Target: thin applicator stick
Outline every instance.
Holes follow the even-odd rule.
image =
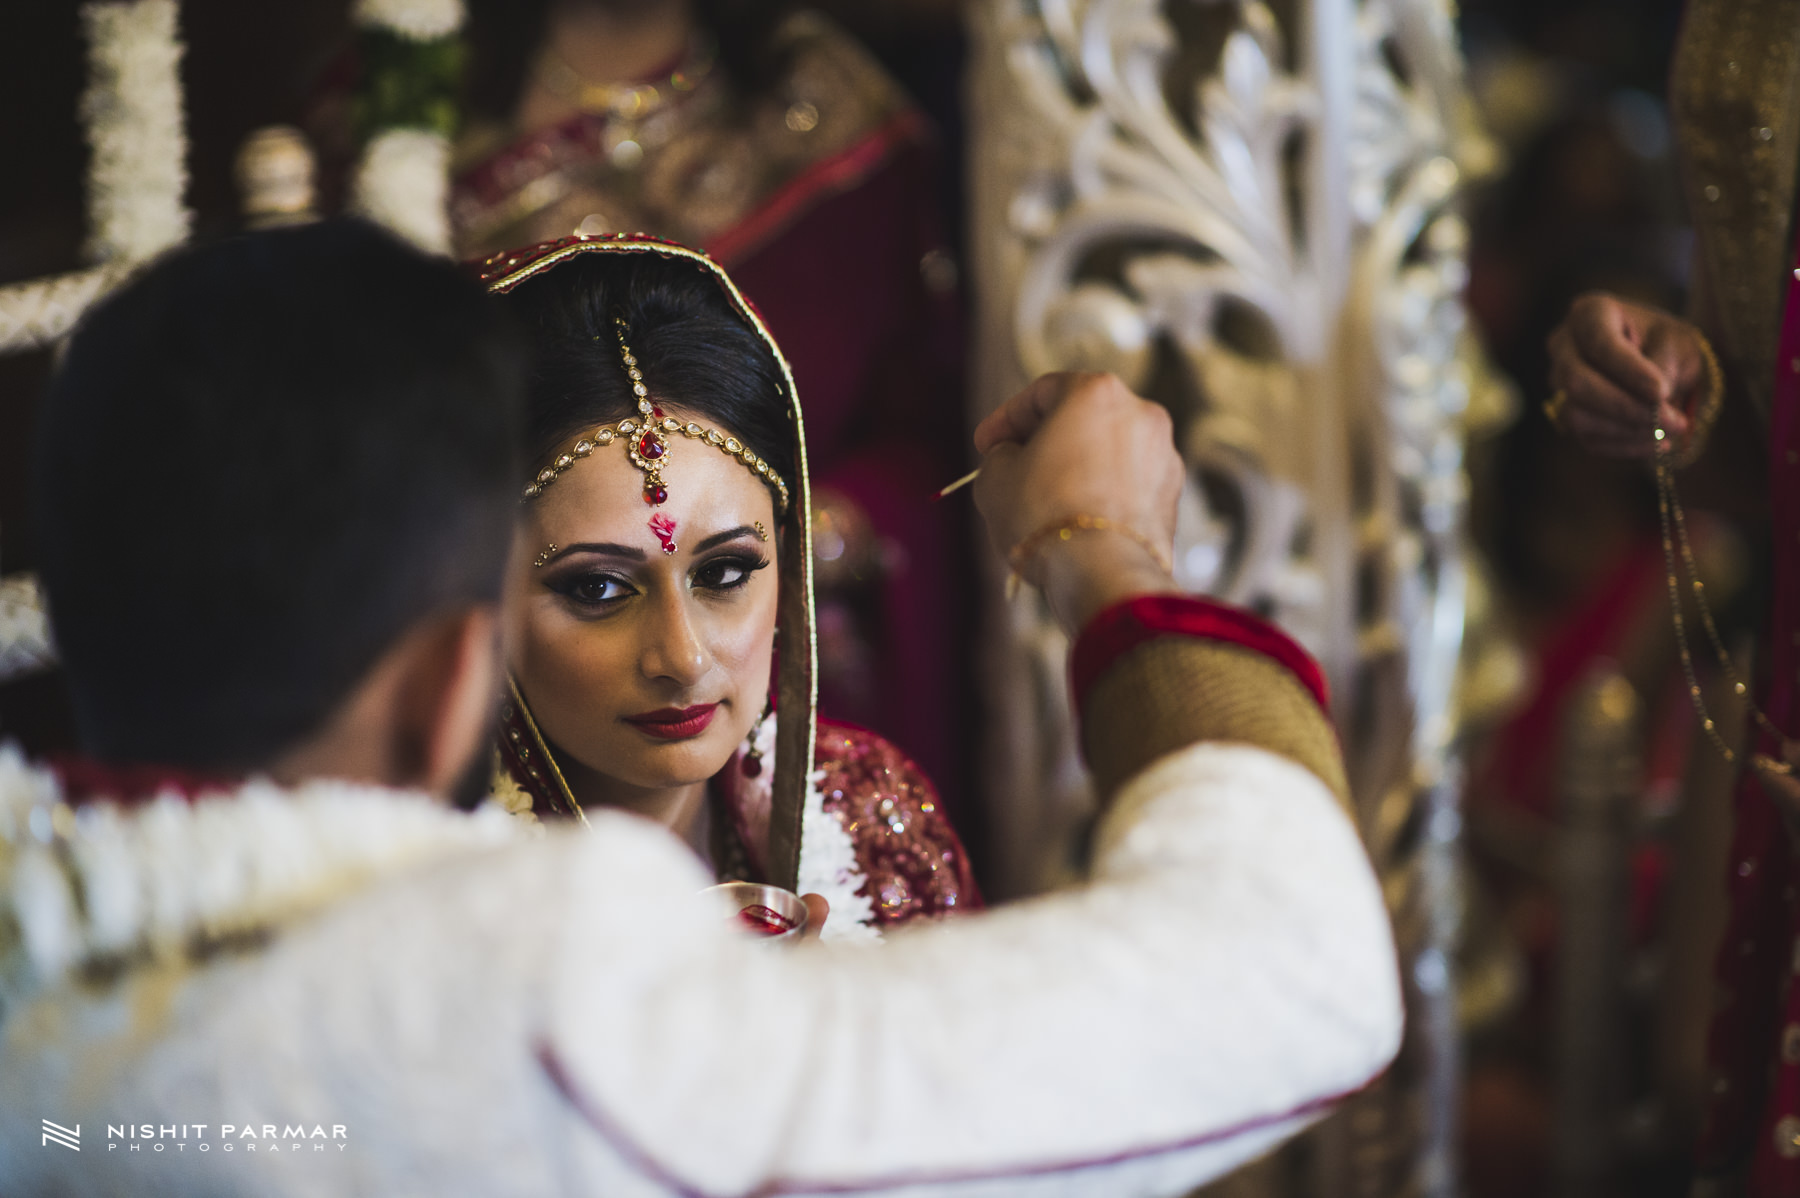
[[[972,483],[980,474],[979,467],[944,487],[936,494],[936,499],[942,499]]]

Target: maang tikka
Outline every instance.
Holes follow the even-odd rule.
[[[643,420],[641,436],[627,442],[629,458],[645,475],[643,498],[647,504],[658,506],[666,502],[667,494],[661,475],[661,467],[669,448],[658,427],[666,418],[660,408],[651,404],[646,383],[626,340],[628,325],[622,316],[615,314],[613,318],[614,330],[623,364]],[[634,430],[620,426],[620,432],[630,435]]]
[[[533,499],[575,462],[592,454],[595,449],[610,445],[615,439],[624,438],[630,460],[644,473],[643,500],[654,507],[666,502],[668,494],[661,472],[671,450],[665,434],[677,433],[711,445],[736,459],[760,477],[776,495],[778,517],[786,514],[789,504],[789,488],[772,467],[736,438],[692,421],[682,422],[668,416],[650,401],[648,387],[626,337],[629,326],[622,314],[614,313],[612,319],[621,360],[641,417],[601,427],[583,436],[546,466],[524,490],[523,500]]]

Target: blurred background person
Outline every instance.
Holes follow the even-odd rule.
[[[1515,609],[1539,650],[1537,687],[1517,720],[1496,741],[1489,768],[1470,797],[1477,849],[1522,863],[1517,815],[1556,797],[1545,784],[1561,744],[1560,694],[1591,667],[1607,659],[1649,703],[1641,815],[1648,825],[1675,817],[1687,868],[1713,867],[1684,893],[1656,836],[1641,838],[1634,862],[1629,937],[1649,970],[1638,981],[1669,992],[1696,990],[1696,953],[1666,952],[1684,940],[1719,942],[1719,977],[1689,1005],[1679,1047],[1691,1101],[1706,1110],[1696,1157],[1706,1186],[1793,1193],[1800,1124],[1790,1123],[1793,1013],[1782,1010],[1791,941],[1786,840],[1760,779],[1748,770],[1737,789],[1735,839],[1727,859],[1720,818],[1732,767],[1702,739],[1688,691],[1748,671],[1715,658],[1691,600],[1684,602],[1697,677],[1684,677],[1675,660],[1655,489],[1641,463],[1650,457],[1655,422],[1681,442],[1711,439],[1706,458],[1679,477],[1692,519],[1698,572],[1728,648],[1742,644],[1774,592],[1774,616],[1758,654],[1764,689],[1758,694],[1780,725],[1792,690],[1781,475],[1793,451],[1781,442],[1785,384],[1794,375],[1779,327],[1794,262],[1784,239],[1790,226],[1796,114],[1791,95],[1792,5],[1687,5],[1677,43],[1592,3],[1554,14],[1490,13],[1489,114],[1536,110],[1549,134],[1522,156],[1509,190],[1516,199],[1558,142],[1542,218],[1488,226],[1494,253],[1477,256],[1470,300],[1529,395],[1548,402],[1531,405],[1493,463],[1484,527],[1505,575],[1514,581]],[[1472,1071],[1471,1150],[1546,1119],[1549,1103],[1512,1102],[1497,1069]],[[1516,928],[1542,951],[1555,937],[1542,873],[1513,869]],[[1637,1032],[1620,1091],[1644,1093],[1646,1076],[1666,1066],[1654,1036]],[[1698,1111],[1663,1108],[1660,1127],[1641,1122],[1626,1137],[1693,1143]],[[1681,1192],[1686,1164],[1675,1151],[1628,1192]],[[1705,425],[1712,390],[1702,338],[1710,336],[1724,366],[1726,397],[1716,430]],[[1599,120],[1582,136],[1553,119],[1573,82]],[[1709,711],[1738,756],[1749,754],[1731,731],[1747,721],[1736,699],[1715,697]],[[1514,1040],[1514,1063],[1534,1057],[1544,1081],[1555,1071],[1547,1036]],[[1528,1193],[1521,1160],[1495,1150],[1477,1186],[1511,1172]],[[1703,1017],[1713,1014],[1708,1067],[1698,1065]],[[1542,1031],[1552,986],[1535,989]],[[1658,97],[1672,47],[1669,106]],[[1756,736],[1756,748],[1779,756],[1775,736]],[[1719,879],[1728,876],[1731,911],[1722,911]],[[1690,213],[1698,232],[1690,241],[1681,226]],[[1504,34],[1536,33],[1527,48]],[[1763,458],[1777,481],[1764,493]]]
[[[1713,477],[1695,476],[1690,495],[1716,480],[1719,497],[1751,521],[1751,538],[1768,572],[1768,624],[1759,645],[1750,734],[1716,746],[1721,757],[1749,756],[1736,793],[1728,878],[1729,909],[1718,958],[1708,1050],[1712,1080],[1697,1164],[1707,1185],[1759,1195],[1800,1194],[1800,991],[1792,987],[1796,919],[1793,849],[1775,800],[1800,800],[1789,776],[1799,761],[1794,706],[1800,650],[1800,327],[1800,261],[1792,244],[1796,161],[1800,156],[1800,46],[1800,5],[1777,2],[1738,6],[1703,2],[1688,5],[1675,54],[1670,100],[1680,173],[1697,236],[1686,306],[1635,303],[1604,292],[1580,297],[1550,338],[1548,417],[1592,453],[1643,462],[1663,448],[1677,462],[1706,455]],[[1706,638],[1695,636],[1696,652],[1711,654]],[[1680,572],[1671,556],[1669,586]],[[1663,497],[1678,518],[1677,500]]]

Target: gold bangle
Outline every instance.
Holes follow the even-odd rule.
[[[1670,457],[1670,466],[1679,469],[1692,464],[1703,452],[1712,430],[1722,410],[1725,394],[1725,388],[1723,372],[1714,350],[1704,333],[1695,326],[1694,331],[1702,356],[1706,372],[1706,392],[1686,415],[1689,421],[1689,432],[1680,449]]]
[[[1009,599],[1016,594],[1023,577],[1023,569],[1045,540],[1054,537],[1066,542],[1079,532],[1113,532],[1126,537],[1144,549],[1164,572],[1172,575],[1172,563],[1167,553],[1150,538],[1133,527],[1101,517],[1083,513],[1047,523],[1020,541],[1009,553],[1007,559],[1010,572],[1006,584],[1006,594]]]
[[[1562,409],[1566,404],[1568,397],[1566,389],[1558,388],[1541,407],[1552,428],[1561,431],[1561,421]]]

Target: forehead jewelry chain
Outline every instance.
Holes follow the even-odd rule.
[[[615,313],[613,320],[620,355],[640,416],[601,427],[577,439],[573,445],[559,454],[524,489],[522,499],[528,501],[536,497],[577,461],[623,438],[632,463],[644,473],[643,497],[646,504],[660,507],[669,496],[661,474],[671,449],[666,434],[678,433],[713,446],[751,470],[775,493],[777,516],[785,516],[789,505],[789,489],[776,470],[735,437],[702,426],[693,421],[682,422],[668,416],[649,400],[648,388],[637,361],[626,340],[627,322]]]
[[[1655,431],[1654,475],[1658,492],[1662,544],[1674,633],[1680,662],[1691,701],[1701,721],[1701,729],[1727,762],[1735,762],[1739,756],[1718,731],[1706,705],[1693,662],[1683,610],[1681,578],[1676,557],[1678,549],[1702,627],[1718,661],[1723,676],[1754,722],[1784,750],[1794,742],[1784,734],[1751,698],[1749,687],[1737,674],[1713,618],[1696,565],[1673,476],[1674,445],[1660,426]],[[1764,771],[1787,774],[1793,771],[1786,761],[1755,754],[1751,763]]]
[[[627,448],[631,460],[645,475],[643,498],[647,504],[657,506],[665,503],[668,495],[661,476],[661,467],[668,452],[668,445],[661,435],[660,426],[665,417],[661,409],[651,404],[646,383],[626,340],[627,323],[622,316],[615,315],[613,319],[620,354],[643,421],[641,434],[635,440],[629,439],[634,430],[619,429],[628,435]]]

